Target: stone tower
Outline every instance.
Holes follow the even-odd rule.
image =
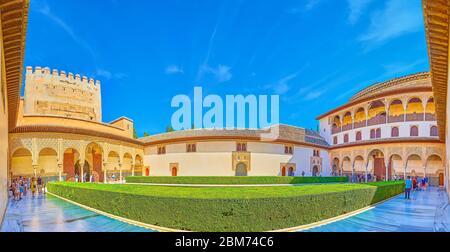
[[[95,81],[84,76],[76,75],[62,71],[54,70],[51,73],[49,68],[35,67],[34,72],[32,67],[27,67],[26,74],[24,101],[24,115],[42,115],[57,116],[80,119],[97,122],[102,122],[101,99],[101,94],[100,81]]]

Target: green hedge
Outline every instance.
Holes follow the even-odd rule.
[[[274,176],[268,177],[207,177],[143,177],[145,176],[140,177],[127,177],[126,180],[129,183],[142,183],[165,184],[209,184],[222,185],[245,184],[249,185],[258,184],[294,184],[317,183],[343,183],[348,182],[348,177],[279,177]]]
[[[403,191],[403,183],[394,182],[379,184],[337,184],[282,187],[219,187],[211,188],[147,186],[143,185],[111,185],[58,182],[48,184],[48,190],[52,193],[90,207],[119,216],[154,225],[182,230],[222,232],[254,232],[274,230],[298,226],[315,222],[337,216],[363,208],[382,199],[388,198]]]

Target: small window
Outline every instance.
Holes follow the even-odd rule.
[[[291,146],[285,146],[285,154],[293,155],[293,147]]]
[[[377,128],[379,129],[376,129],[376,138],[379,139],[381,138],[381,128]]]
[[[338,138],[335,136],[333,139],[333,144],[337,145],[338,143]]]
[[[348,143],[349,141],[349,136],[350,135],[346,134],[344,136],[344,143]]]
[[[392,127],[391,132],[391,137],[399,137],[399,128],[397,127]]]
[[[237,143],[236,147],[236,151],[241,152],[246,152],[247,150],[247,144],[245,143]]]
[[[370,133],[370,137],[371,139],[375,139],[376,137],[376,130],[375,129],[371,129]]]
[[[410,135],[411,137],[415,137],[419,136],[419,131],[417,126],[412,126],[410,129]]]
[[[356,132],[356,141],[361,141],[362,139],[362,135],[361,131],[357,131],[359,132]]]
[[[187,144],[187,152],[192,153],[192,152],[196,152],[196,144]]]
[[[161,155],[166,154],[166,150],[165,146],[159,146],[157,149],[158,156],[159,155]]]

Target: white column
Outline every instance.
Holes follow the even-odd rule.
[[[352,166],[351,177],[351,181],[353,184],[354,180],[354,173],[355,167],[353,166],[355,166],[353,162]]]
[[[385,181],[389,181],[389,166],[390,164],[389,159],[385,161],[386,171]]]
[[[119,181],[121,184],[123,180],[122,175],[122,165],[123,164],[119,163]]]
[[[62,182],[62,175],[63,165],[62,164],[58,164],[59,172],[59,181]]]
[[[133,165],[131,165],[132,171],[132,176],[135,176],[135,166]]]
[[[38,177],[37,176],[38,165],[32,165],[34,177]]]
[[[80,167],[81,173],[79,177],[80,177],[79,180],[80,181],[82,182],[80,183],[84,183],[84,170],[85,160],[81,160],[83,161],[80,161]]]
[[[368,180],[368,168],[370,161],[369,159],[368,161],[365,168],[365,181],[367,184]]]

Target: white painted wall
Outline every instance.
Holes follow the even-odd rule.
[[[178,176],[235,176],[232,165],[232,154],[236,149],[236,142],[232,141],[215,141],[211,142],[197,142],[197,153],[186,153],[186,143],[172,144],[166,145],[166,154],[162,155],[157,155],[157,147],[145,147],[144,166],[150,166],[150,176],[171,176],[171,169],[170,164],[175,163],[179,164]],[[282,163],[292,163],[296,164],[295,176],[300,176],[304,170],[306,176],[311,176],[310,159],[313,155],[314,148],[298,146],[294,147],[294,155],[288,155],[284,154],[284,145],[280,144],[256,142],[247,142],[247,151],[251,153],[251,168],[247,175],[252,176],[277,176],[281,175],[280,167]],[[323,159],[322,170],[322,176],[328,176],[331,174],[330,163],[327,150],[322,150],[321,155]]]

